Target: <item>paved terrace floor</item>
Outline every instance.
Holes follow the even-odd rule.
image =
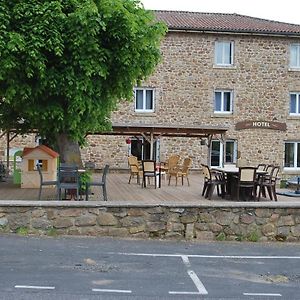
[[[184,185],[179,181],[177,186],[175,186],[175,179],[171,181],[170,187],[162,178],[162,187],[155,189],[153,184],[144,188],[137,184],[136,178],[132,179],[131,184],[128,184],[129,174],[123,173],[110,173],[107,177],[107,188],[109,201],[106,204],[132,204],[136,205],[141,204],[145,205],[150,204],[165,205],[169,204],[178,205],[206,205],[210,206],[226,204],[236,202],[232,200],[225,200],[218,197],[215,190],[212,200],[208,200],[201,196],[203,185],[203,175],[196,173],[190,175],[190,187],[184,179]],[[15,200],[36,201],[38,198],[38,189],[22,189],[18,186],[13,184],[11,178],[7,178],[6,182],[0,182],[0,200]],[[261,198],[260,203],[265,203],[269,205],[272,203],[279,206],[287,204],[292,205],[297,203],[297,207],[300,203],[300,197],[291,197],[278,195],[278,202],[271,201],[268,199]],[[55,189],[47,187],[43,189],[41,200],[57,200]],[[102,200],[102,190],[99,188],[92,188],[93,195],[91,195],[89,202],[93,201]],[[102,174],[93,174],[95,181]],[[258,204],[257,202],[252,202],[253,205]],[[75,203],[79,201],[67,201]]]

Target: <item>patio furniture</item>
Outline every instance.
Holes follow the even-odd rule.
[[[109,165],[105,165],[104,169],[103,170],[101,181],[87,182],[86,185],[86,190],[85,188],[86,194],[86,201],[88,201],[88,197],[90,189],[91,186],[95,186],[102,187],[103,196],[103,200],[105,201],[109,200],[107,198],[106,179],[109,169]]]
[[[202,192],[202,196],[211,200],[215,187],[217,187],[217,191],[218,195],[224,198],[225,194],[225,186],[226,184],[225,179],[222,173],[213,171],[206,165],[205,164],[201,164],[204,177],[204,183]],[[219,186],[221,190],[221,192],[220,193]]]
[[[165,169],[168,175],[169,175],[170,171],[171,171],[178,166],[178,163],[180,159],[180,156],[176,154],[172,154],[168,159],[166,164]]]
[[[160,171],[161,170],[157,171],[156,161],[152,160],[143,160],[142,162],[142,166],[143,178],[142,187],[145,187],[146,189],[146,178],[151,179],[149,178],[153,178],[154,180],[154,185],[156,189],[157,184],[160,189],[161,185],[161,176]]]
[[[257,170],[264,171],[266,170],[267,166],[266,164],[262,163],[261,163],[257,165]]]
[[[129,156],[128,158],[128,162],[130,169],[130,175],[129,179],[128,184],[130,184],[132,178],[135,176],[137,177],[137,184],[140,184],[140,177],[141,177],[143,172],[142,171],[140,167],[140,165],[136,156]]]
[[[42,188],[44,186],[56,186],[57,189],[58,182],[57,180],[53,180],[49,181],[44,180],[42,172],[42,170],[39,164],[36,165],[39,174],[40,180],[39,192],[38,196],[38,200],[41,200]]]
[[[6,170],[5,166],[2,162],[1,160],[0,162],[0,183],[1,181],[5,181],[4,179],[6,175]]]
[[[258,199],[259,201],[262,194],[263,194],[264,197],[266,197],[266,193],[265,190],[267,190],[270,198],[270,200],[274,200],[277,201],[276,189],[276,185],[278,178],[279,180],[278,174],[280,170],[280,167],[278,166],[273,166],[271,171],[270,174],[270,175],[265,176],[259,185],[259,192]]]
[[[257,167],[240,167],[239,170],[237,184],[236,197],[238,202],[240,199],[241,190],[244,194],[244,200],[256,200],[256,194],[257,182],[256,177]],[[248,190],[248,193],[244,192]]]
[[[62,200],[61,193],[62,195],[62,190],[64,190],[65,197],[66,199],[68,193],[71,197],[72,200],[73,196],[76,200],[79,200],[80,184],[80,178],[78,170],[78,167],[75,165],[70,165],[63,163],[61,163],[59,167],[58,178],[58,190],[59,200]]]
[[[168,185],[170,185],[171,178],[172,176],[175,177],[176,181],[176,187],[177,185],[178,178],[181,178],[182,186],[183,184],[183,178],[186,177],[188,184],[189,187],[190,185],[188,177],[189,171],[189,170],[192,164],[192,159],[190,158],[185,158],[181,167],[175,167],[169,170],[169,178]]]

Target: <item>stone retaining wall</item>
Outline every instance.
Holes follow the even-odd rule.
[[[221,207],[209,207],[199,206],[187,207],[165,206],[107,205],[90,203],[86,204],[66,203],[51,201],[44,203],[31,201],[30,205],[20,201],[17,205],[0,205],[0,232],[21,232],[29,234],[111,236],[141,238],[216,240],[235,240],[268,241],[280,240],[285,241],[300,241],[300,207],[281,207],[255,206],[243,207],[239,204]]]

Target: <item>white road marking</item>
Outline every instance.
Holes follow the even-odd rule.
[[[182,291],[184,292],[174,291],[170,291],[167,293],[171,294],[186,295],[200,295],[200,293],[198,292],[186,292]]]
[[[15,285],[15,288],[28,289],[41,289],[54,290],[55,288],[56,287],[50,286],[37,286],[21,285]]]
[[[219,258],[240,259],[300,259],[300,256],[245,256],[225,255],[195,255],[175,254],[162,254],[156,253],[158,254],[148,253],[136,253],[116,252],[109,252],[109,254],[114,254],[132,256],[140,256],[161,257],[178,257],[199,258]]]
[[[243,293],[243,295],[248,296],[269,296],[274,297],[278,296],[276,297],[280,297],[282,296],[281,294],[269,293]]]
[[[130,290],[124,290],[108,289],[92,289],[92,291],[97,292],[103,292],[118,293],[132,293],[132,291]]]
[[[188,269],[187,272],[190,277],[198,290],[198,292],[185,292],[173,291],[169,291],[169,294],[200,294],[198,295],[204,294],[208,294],[208,293],[204,286],[196,274],[193,270],[189,269],[191,266],[188,256],[184,255],[181,256],[181,257],[184,264],[187,268]]]
[[[208,293],[204,286],[196,274],[193,270],[188,270],[188,275],[190,276],[194,283],[200,294],[208,294]]]
[[[183,262],[187,268],[191,267],[191,266],[188,256],[185,255],[181,256],[181,257],[183,261]]]

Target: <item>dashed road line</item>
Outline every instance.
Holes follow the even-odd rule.
[[[24,289],[34,289],[49,290],[53,290],[56,288],[53,286],[39,286],[23,285],[15,285],[15,288]]]
[[[126,290],[110,289],[92,289],[93,292],[99,292],[114,293],[132,293],[132,291],[130,290]]]
[[[282,295],[278,293],[243,293],[243,295],[248,296],[262,296],[277,297],[281,297]]]

